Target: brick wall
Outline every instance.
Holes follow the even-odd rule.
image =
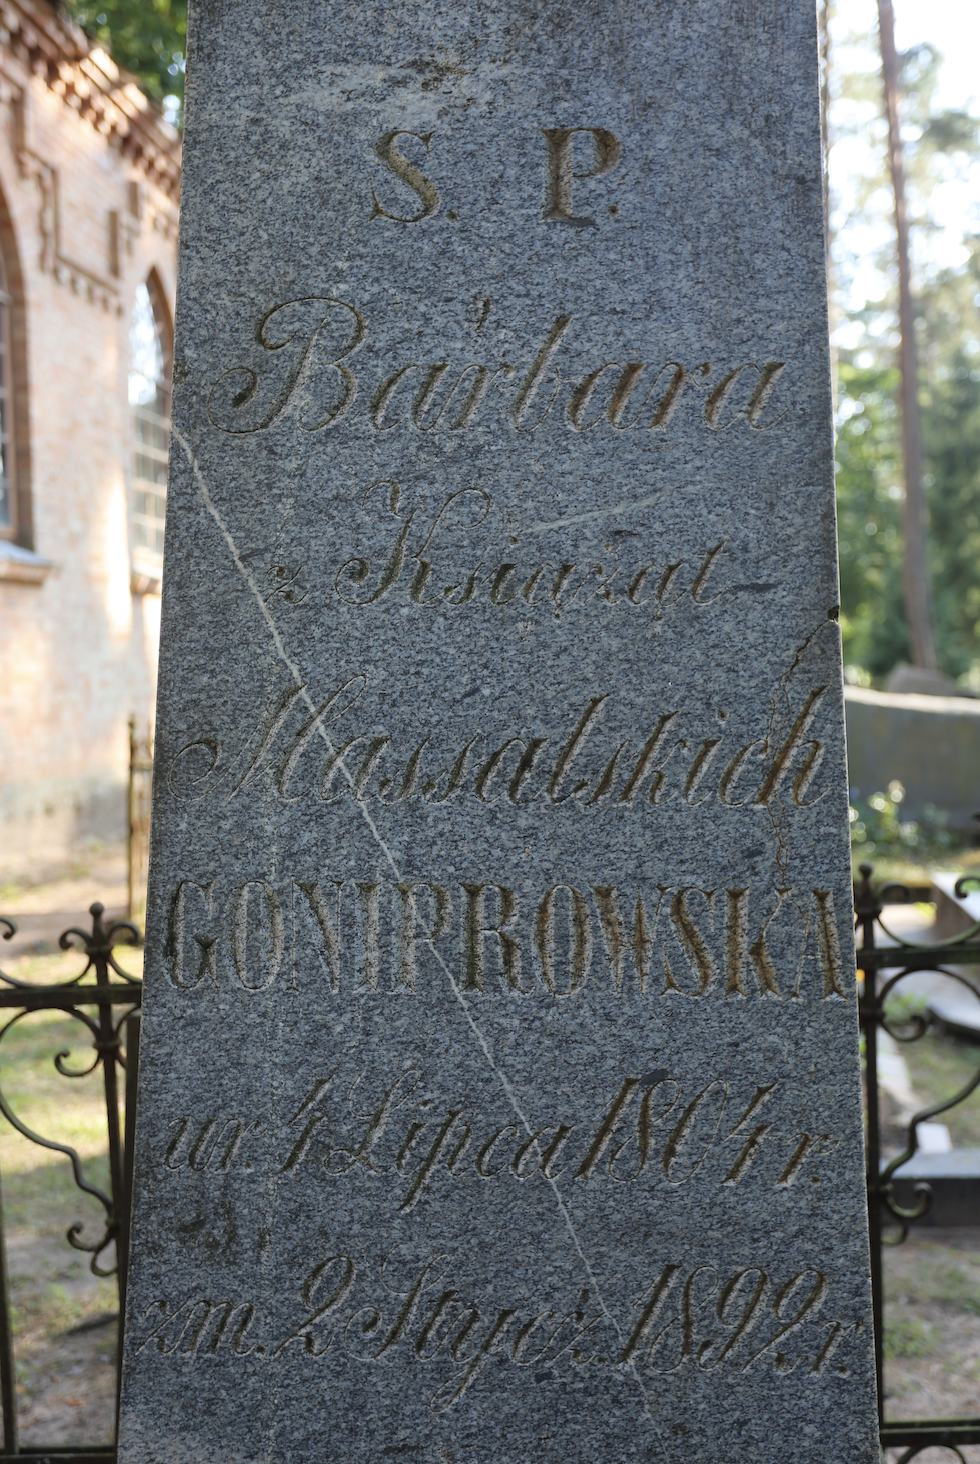
[[[39,67],[23,47],[0,46],[0,239],[9,293],[17,444],[17,515],[12,538],[32,555],[0,567],[0,876],[29,860],[60,861],[81,841],[124,837],[129,715],[145,723],[152,715],[159,630],[159,593],[135,593],[128,493],[133,453],[127,390],[130,319],[138,287],[155,271],[158,294],[172,311],[176,254],[176,194],[128,144],[126,118],[111,128],[85,104],[85,77],[76,56]],[[66,45],[85,52],[77,33],[68,33]],[[111,63],[102,57],[100,75],[113,79]],[[167,141],[165,124],[156,123],[156,135]],[[130,86],[127,96],[138,107],[138,93]]]

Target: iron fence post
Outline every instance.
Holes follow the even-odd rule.
[[[16,1395],[16,1380],[11,1315],[11,1304],[6,1253],[6,1240],[2,1208],[2,1198],[0,1198],[0,1402],[3,1418],[3,1445],[5,1454],[17,1453],[18,1441]]]
[[[117,1264],[119,1304],[116,1398],[117,1402],[114,1438],[118,1444],[119,1404],[125,1324],[132,1204],[134,1151],[141,1017],[140,1012],[133,1012],[126,1019],[125,1059],[126,1067],[125,1096],[125,1120],[123,1154],[123,1175],[117,1246]]]
[[[91,1254],[90,1269],[97,1275],[110,1276],[114,1271],[99,1269],[99,1255],[114,1242],[120,1290],[120,1344],[128,1254],[128,1209],[131,1186],[131,1135],[134,1116],[138,1025],[127,1024],[127,1037],[132,1043],[132,1069],[126,1081],[128,1153],[121,1142],[117,1064],[121,1062],[120,1028],[127,1015],[113,1019],[114,1006],[140,1007],[142,983],[121,969],[112,952],[120,938],[134,944],[140,937],[137,928],[128,921],[103,922],[104,908],[98,903],[91,905],[92,933],[74,927],[63,932],[58,942],[62,950],[78,949],[88,960],[83,972],[60,985],[36,985],[0,972],[0,1009],[13,1013],[0,1030],[0,1039],[21,1019],[37,1011],[59,1011],[80,1021],[92,1039],[97,1062],[80,1074],[62,1066],[67,1050],[55,1058],[56,1069],[67,1077],[84,1076],[102,1063],[110,1173],[109,1194],[87,1179],[76,1149],[35,1132],[21,1120],[0,1089],[0,1113],[26,1140],[63,1155],[70,1161],[76,1185],[104,1206],[105,1233],[91,1245],[79,1239],[83,1225],[73,1224],[67,1234],[68,1244]],[[0,1204],[0,1403],[3,1413],[3,1464],[114,1464],[115,1446],[20,1449],[18,1442],[15,1358],[2,1210]],[[0,932],[7,940],[15,933],[16,925],[0,915]],[[95,984],[86,986],[83,980],[92,972]],[[116,1388],[118,1413],[119,1347]],[[97,1009],[94,1016],[86,1015],[85,1007]]]
[[[131,714],[128,720],[129,739],[128,787],[127,810],[127,875],[128,895],[127,912],[129,920],[135,918],[134,844],[135,836],[134,822],[135,766],[137,746],[135,714]]]
[[[867,1120],[866,1153],[870,1258],[877,1397],[879,1423],[884,1422],[884,1347],[882,1237],[882,1209],[879,1199],[880,1147],[880,1121],[877,1078],[877,974],[874,960],[866,955],[875,949],[875,923],[882,909],[869,882],[873,866],[863,863],[860,867],[862,879],[855,887],[855,905],[856,921],[861,930],[861,946],[856,949],[856,963],[863,976],[863,989],[859,999],[859,1022],[865,1045],[865,1087]]]
[[[2,1409],[4,1453],[17,1453],[18,1444],[17,1429],[16,1385],[6,1248],[6,1240],[2,1204],[2,1194],[0,1194],[0,1405]],[[16,923],[0,915],[0,932],[5,940],[10,940],[16,932]]]

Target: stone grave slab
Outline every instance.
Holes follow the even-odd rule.
[[[122,1463],[416,1459],[431,1464],[537,1461],[870,1461],[877,1458],[844,765],[815,21],[812,0],[559,8],[548,0],[340,5],[209,0],[191,13],[140,1111],[120,1445]]]

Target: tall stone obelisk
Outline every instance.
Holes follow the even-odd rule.
[[[415,1459],[440,1464],[650,1460],[654,1464],[867,1464],[877,1460],[842,718],[815,24],[813,0],[572,7],[518,0],[456,4],[206,0],[191,17],[143,1056],[120,1455],[122,1463]]]

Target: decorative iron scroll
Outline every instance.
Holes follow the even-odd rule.
[[[980,1419],[884,1421],[884,1332],[882,1254],[884,1245],[899,1245],[908,1235],[910,1225],[927,1215],[934,1197],[930,1184],[921,1181],[912,1187],[918,1203],[907,1209],[895,1197],[894,1176],[918,1151],[918,1126],[959,1105],[980,1086],[980,1065],[971,1080],[949,1099],[915,1113],[908,1124],[904,1150],[882,1167],[878,1074],[878,1029],[905,1045],[921,1039],[931,1026],[929,1014],[913,1014],[900,1022],[888,1017],[885,1006],[902,981],[914,972],[934,971],[960,983],[980,1004],[980,988],[951,965],[980,967],[980,920],[941,944],[916,943],[898,937],[882,920],[884,906],[915,903],[915,893],[903,884],[890,883],[875,889],[871,884],[872,865],[863,863],[855,887],[856,965],[864,983],[859,1002],[859,1019],[865,1042],[865,1073],[867,1108],[867,1178],[879,1416],[882,1448],[903,1448],[898,1464],[906,1464],[927,1447],[945,1447],[962,1459],[961,1446],[980,1443]],[[956,882],[955,894],[962,898],[971,885],[980,888],[980,876],[965,875]],[[876,945],[876,926],[893,944]],[[886,1233],[887,1222],[897,1222],[891,1233]]]
[[[907,1464],[925,1448],[944,1447],[964,1463],[963,1447],[980,1443],[980,1418],[888,1422],[884,1421],[882,1251],[885,1244],[900,1244],[932,1204],[931,1186],[915,1184],[916,1204],[908,1208],[897,1203],[894,1176],[918,1151],[918,1126],[959,1105],[980,1086],[980,1066],[970,1082],[949,1099],[919,1111],[909,1120],[903,1152],[882,1166],[877,1074],[878,1032],[883,1030],[900,1043],[915,1043],[929,1030],[929,1015],[914,1014],[900,1021],[887,1015],[886,1005],[902,981],[915,971],[935,971],[960,983],[980,1004],[980,921],[941,945],[900,940],[881,918],[886,905],[914,903],[915,892],[897,883],[873,888],[871,866],[863,863],[855,889],[856,961],[863,983],[858,1009],[865,1045],[868,1108],[867,1173],[879,1414],[883,1448],[902,1451],[896,1464]],[[67,1049],[53,1058],[58,1072],[70,1079],[90,1075],[101,1063],[105,1085],[110,1167],[110,1194],[87,1180],[75,1149],[36,1134],[16,1116],[0,1088],[0,1112],[24,1138],[68,1157],[78,1187],[101,1202],[105,1215],[103,1234],[91,1244],[81,1240],[82,1225],[70,1226],[67,1238],[73,1247],[91,1253],[90,1268],[98,1275],[118,1274],[122,1317],[126,1282],[133,1121],[136,1107],[135,1076],[141,983],[120,967],[114,953],[117,944],[137,944],[140,932],[129,920],[105,923],[103,906],[93,904],[91,933],[72,927],[59,938],[62,950],[76,949],[88,958],[82,972],[59,986],[40,986],[16,980],[0,971],[0,1007],[16,1008],[15,1014],[0,1030],[0,1040],[32,1010],[63,1010],[91,1033],[94,1056],[88,1066],[76,1070],[66,1065]],[[0,1229],[0,1387],[4,1432],[0,1464],[30,1464],[54,1457],[71,1464],[114,1464],[115,1449],[65,1449],[18,1452],[9,1295]],[[126,1133],[120,1142],[118,1107],[118,1068],[126,1077]],[[103,1269],[99,1259],[114,1240],[118,1265]],[[957,897],[980,885],[980,875],[958,880]],[[10,940],[17,926],[0,915],[0,935]],[[952,966],[977,966],[977,985]],[[894,944],[876,944],[878,929]],[[97,1008],[95,1017],[79,1008]]]
[[[129,1006],[116,1021],[110,1004],[99,1004],[96,1019],[74,1005],[60,1008],[90,1032],[94,1055],[89,1065],[77,1071],[65,1065],[71,1049],[63,1049],[54,1056],[54,1065],[61,1075],[70,1079],[84,1078],[103,1065],[108,1121],[112,1196],[86,1178],[76,1149],[36,1133],[17,1116],[0,1086],[0,1112],[17,1131],[32,1143],[65,1155],[70,1161],[76,1186],[99,1201],[105,1212],[104,1234],[92,1244],[81,1239],[85,1224],[76,1221],[66,1232],[70,1246],[91,1254],[90,1268],[96,1275],[107,1277],[116,1273],[118,1263],[105,1270],[98,1262],[103,1252],[117,1240],[119,1228],[118,1205],[114,1197],[122,1193],[121,1153],[119,1143],[117,1064],[125,1070],[125,1059],[122,1053],[121,1028],[138,1003]],[[107,927],[103,922],[104,907],[97,903],[89,907],[93,922],[91,934],[73,926],[61,934],[58,944],[62,950],[78,949],[88,957],[84,970],[64,985],[88,996],[82,984],[89,973],[94,971],[96,987],[111,983],[111,972],[129,986],[140,987],[140,982],[121,969],[112,952],[121,936],[132,946],[141,939],[137,927],[128,921],[115,921]],[[0,970],[0,981],[9,989],[35,992],[52,990],[17,980]],[[17,1012],[0,1030],[0,1045],[9,1032],[37,1007],[27,1007]],[[4,939],[11,939],[16,930],[13,923],[4,918]]]
[[[15,1011],[0,1029],[0,1043],[24,1019],[38,1010],[57,1010],[81,1024],[91,1038],[92,1060],[78,1068],[67,1065],[72,1051],[65,1047],[52,1058],[57,1072],[69,1080],[90,1076],[101,1064],[105,1097],[110,1181],[108,1192],[88,1179],[76,1149],[38,1133],[18,1116],[0,1086],[0,1112],[17,1132],[31,1142],[68,1158],[76,1186],[102,1204],[104,1217],[101,1234],[93,1241],[83,1239],[84,1223],[74,1222],[66,1232],[69,1245],[90,1255],[90,1270],[99,1277],[117,1276],[120,1296],[120,1328],[125,1299],[131,1178],[132,1131],[135,1114],[135,1085],[142,983],[119,966],[115,953],[118,944],[138,945],[141,937],[137,926],[128,920],[104,921],[104,907],[97,902],[90,907],[91,932],[74,926],[62,932],[58,944],[63,951],[75,950],[87,959],[82,971],[56,986],[24,982],[0,970],[0,1007]],[[3,1413],[3,1450],[0,1461],[16,1455],[21,1464],[26,1455],[18,1452],[13,1346],[3,1234],[0,1228],[0,1401]],[[119,1070],[125,1074],[126,1117],[125,1134],[120,1133],[119,1104]],[[57,1449],[57,1457],[80,1464],[93,1457],[93,1451]],[[10,941],[16,932],[16,923],[0,915],[0,937]],[[103,1254],[114,1244],[115,1265],[103,1265]]]

